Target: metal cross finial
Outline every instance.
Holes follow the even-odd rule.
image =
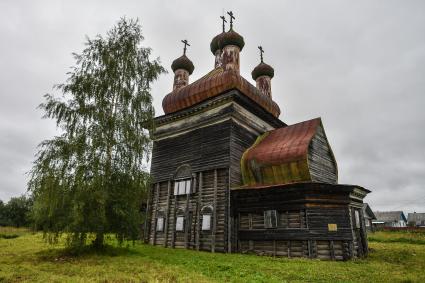
[[[227,23],[227,19],[226,21],[225,16],[220,16],[220,17],[222,20],[222,24],[223,32],[225,32],[225,23]]]
[[[258,48],[260,51],[260,55],[261,63],[263,63],[263,55],[264,51],[262,47],[263,46],[258,46]]]
[[[182,43],[184,43],[184,51],[183,55],[185,55],[186,54],[187,46],[191,46],[190,45],[186,39],[185,40],[181,40]]]
[[[233,25],[233,20],[236,18],[233,16],[233,12],[231,11],[226,13],[230,16],[230,29],[232,29]]]

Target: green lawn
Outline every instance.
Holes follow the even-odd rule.
[[[19,237],[8,239],[0,238],[0,282],[84,282],[88,281],[105,282],[297,282],[425,282],[425,233],[414,234],[395,232],[381,232],[372,234],[370,244],[371,252],[368,259],[343,262],[263,257],[251,255],[225,254],[215,254],[185,250],[168,249],[141,244],[131,245],[127,248],[113,248],[102,254],[88,254],[77,257],[65,255],[62,246],[50,246],[44,242],[40,233],[34,234],[21,230],[5,232],[0,229],[0,234],[15,234]],[[414,239],[411,243],[405,239]]]

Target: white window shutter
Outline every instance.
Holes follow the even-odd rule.
[[[164,227],[164,218],[162,217],[158,217],[157,220],[156,231],[163,231]]]
[[[184,217],[182,216],[177,216],[176,221],[176,231],[183,231],[184,229]]]
[[[204,214],[202,217],[202,231],[212,230],[211,229],[211,215],[209,214]]]

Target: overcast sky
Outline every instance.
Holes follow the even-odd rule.
[[[26,192],[27,172],[30,168],[38,143],[57,134],[53,121],[40,119],[43,113],[35,108],[43,101],[42,95],[52,91],[52,86],[65,80],[67,70],[75,64],[70,53],[82,51],[86,35],[90,37],[105,33],[123,16],[140,19],[145,37],[144,45],[152,47],[155,55],[160,57],[169,74],[161,76],[152,89],[157,116],[163,114],[161,103],[163,98],[172,88],[171,62],[182,53],[181,39],[188,39],[191,44],[188,53],[196,69],[189,80],[194,81],[213,68],[214,58],[209,49],[210,39],[221,31],[220,14],[231,9],[236,17],[234,27],[245,39],[246,44],[241,54],[241,74],[253,83],[250,72],[259,61],[257,46],[261,44],[265,51],[265,61],[275,68],[275,76],[272,81],[273,98],[282,109],[281,119],[289,124],[321,116],[327,135],[339,165],[339,182],[364,186],[373,192],[365,199],[374,210],[425,211],[425,1],[390,0],[372,1],[299,1],[91,1],[31,1],[1,0],[0,7],[0,199],[5,200]]]

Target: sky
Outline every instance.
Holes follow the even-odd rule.
[[[189,80],[195,81],[213,68],[214,58],[209,49],[210,40],[221,31],[221,14],[232,9],[235,15],[234,29],[245,38],[245,46],[241,53],[241,75],[254,84],[250,72],[259,63],[258,44],[265,49],[264,60],[275,68],[275,76],[272,81],[273,98],[283,111],[279,119],[291,124],[321,116],[330,143],[338,162],[339,183],[360,185],[372,191],[365,199],[374,210],[396,210],[425,212],[425,1],[403,0],[374,0],[346,1],[342,0],[242,1],[59,1],[29,1],[1,0],[0,6],[0,199],[4,201],[26,192],[27,176],[39,143],[58,134],[54,121],[42,119],[42,112],[36,107],[42,102],[44,93],[57,93],[52,89],[53,85],[64,82],[74,61],[70,53],[83,50],[86,36],[104,35],[122,16],[140,19],[145,39],[142,44],[153,49],[152,58],[159,57],[169,73],[160,77],[152,86],[156,115],[162,115],[161,99],[172,90],[173,76],[170,66],[172,61],[182,54],[182,38],[191,42],[187,54],[196,67]]]

